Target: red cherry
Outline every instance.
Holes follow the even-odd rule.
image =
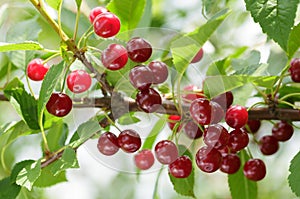
[[[124,67],[126,64],[128,60],[128,57],[126,49],[121,45],[119,44],[111,44],[102,52],[101,56],[101,60],[103,64],[107,69],[112,70],[118,70]]]
[[[134,160],[136,167],[142,170],[146,170],[150,168],[154,163],[155,159],[154,161],[154,156],[151,150],[147,149],[145,149],[141,151],[134,156]]]
[[[228,91],[228,92],[221,94],[213,98],[212,101],[213,101],[217,103],[225,110],[226,110],[232,105],[233,101],[233,95],[231,91]]]
[[[138,65],[131,69],[129,75],[129,79],[132,85],[136,88],[140,90],[144,90],[149,89],[153,81],[153,73],[149,67],[142,65]]]
[[[110,12],[104,7],[99,6],[94,8],[90,11],[89,18],[90,22],[93,24],[95,18],[99,15],[106,12]]]
[[[271,155],[277,152],[279,148],[279,144],[277,139],[271,135],[265,135],[267,136],[263,136],[259,141],[259,143],[260,151],[265,155]]]
[[[222,156],[220,152],[214,148],[206,146],[203,146],[197,151],[196,156],[196,163],[197,165],[200,169],[201,170],[205,172],[210,173],[214,172],[220,168],[221,164]]]
[[[202,48],[198,51],[198,52],[194,57],[191,62],[191,63],[195,63],[200,61],[202,59],[204,52]]]
[[[118,144],[123,151],[129,153],[133,153],[137,151],[141,146],[141,139],[139,134],[135,131],[131,129],[129,129],[121,132],[118,137]]]
[[[120,28],[120,22],[119,18],[115,15],[109,12],[106,12],[99,15],[95,18],[93,23],[94,31],[97,35],[101,37],[106,38],[114,36],[119,32]]]
[[[162,101],[161,97],[158,92],[151,88],[149,88],[149,89],[141,91],[138,92],[136,96],[136,102],[140,109],[142,109],[144,112],[149,113],[155,112],[157,110],[161,107]]]
[[[205,98],[205,97],[202,90],[200,90],[197,86],[193,85],[188,85],[183,88],[184,92],[183,96],[182,94],[183,101],[189,103],[196,99],[201,98]]]
[[[187,136],[191,139],[196,139],[200,138],[203,134],[203,132],[199,126],[193,121],[188,121],[184,127],[184,131]]]
[[[278,141],[282,141],[283,142],[288,140],[292,137],[294,130],[292,125],[285,121],[281,121],[275,124],[274,125],[272,129],[272,134]]]
[[[222,125],[218,124],[214,124],[207,127],[204,132],[204,138],[203,140],[206,145],[210,147],[212,147],[218,150],[224,148],[227,144],[229,140],[230,136],[230,135],[228,132]]]
[[[239,170],[241,163],[239,156],[235,154],[227,154],[222,157],[222,160],[220,168],[221,171],[228,174],[232,174],[237,172]]]
[[[89,89],[92,81],[90,76],[86,71],[82,70],[74,70],[76,71],[72,71],[67,77],[67,85],[70,90],[74,93],[81,93]]]
[[[176,124],[176,123],[180,122],[181,118],[181,116],[177,115],[171,115],[169,116],[168,117],[169,121],[170,120],[168,123],[169,128],[172,130],[173,130]],[[179,126],[177,129],[177,133],[179,129],[180,130]]]
[[[178,156],[178,151],[177,146],[171,141],[167,140],[163,140],[159,142],[155,145],[155,155],[157,160],[162,164],[170,164],[176,160]]]
[[[259,120],[248,120],[247,124],[244,128],[243,126],[243,130],[244,130],[249,133],[253,133],[253,134],[257,133],[261,125],[261,121]],[[249,127],[249,131],[248,129]]]
[[[234,153],[239,151],[243,149],[248,146],[249,141],[249,137],[247,133],[241,129],[234,129],[234,130],[230,132],[230,137],[228,142],[228,146],[230,150],[230,152]]]
[[[127,49],[129,58],[133,61],[139,63],[147,61],[150,57],[152,53],[152,47],[149,42],[142,38],[138,37],[134,37],[127,42],[126,49]]]
[[[49,70],[49,66],[46,63],[44,64],[42,59],[38,58],[37,58],[30,61],[27,66],[27,72],[28,78],[34,81],[40,81],[44,79],[44,77],[48,71]]]
[[[191,174],[192,168],[192,163],[191,159],[187,156],[179,156],[175,161],[170,164],[169,165],[169,170],[170,174],[176,178],[186,178]]]
[[[46,108],[49,113],[55,116],[59,117],[63,117],[65,116],[71,111],[72,107],[72,101],[69,96],[63,93],[52,93],[52,94],[49,100],[46,105]]]
[[[300,82],[300,60],[299,58],[295,58],[291,61],[289,70],[291,77],[294,82]]]
[[[246,125],[246,124],[248,120],[248,113],[246,108],[242,106],[238,105],[234,105],[230,107],[226,112],[225,120],[228,125],[233,128],[241,128]]]
[[[110,132],[106,132],[102,134],[101,134],[100,138],[99,136],[97,147],[99,151],[100,152],[105,155],[109,156],[113,155],[118,152],[119,148],[118,143],[118,139],[116,135]]]
[[[168,69],[167,65],[163,62],[159,61],[153,61],[149,63],[148,66],[152,72],[153,74],[153,82],[154,84],[158,84],[162,83],[167,80],[168,74]]]
[[[258,181],[263,179],[265,177],[266,173],[266,167],[263,161],[259,159],[249,159],[245,164],[243,168],[243,172],[245,176],[246,177],[250,180],[254,181]]]

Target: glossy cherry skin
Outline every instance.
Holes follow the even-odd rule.
[[[129,73],[129,79],[132,85],[136,88],[140,90],[144,90],[149,89],[149,88],[153,82],[153,73],[149,67],[141,65],[138,65],[131,69]]]
[[[204,138],[203,140],[206,145],[210,147],[212,147],[218,150],[224,148],[227,144],[229,140],[230,136],[230,135],[228,132],[222,125],[218,124],[212,124],[207,127],[204,132]]]
[[[120,21],[118,17],[112,13],[108,12],[106,12],[99,15],[95,18],[93,23],[94,31],[97,35],[104,38],[108,38],[114,36],[119,32],[120,28]]]
[[[90,75],[84,70],[74,70],[76,71],[72,71],[67,77],[67,85],[70,91],[71,91],[74,93],[80,93],[84,92],[90,88],[92,81]]]
[[[101,61],[106,68],[113,71],[118,70],[124,67],[126,64],[128,60],[128,55],[126,50],[122,45],[112,43],[114,44],[111,44],[102,52],[101,57]]]
[[[149,88],[149,89],[141,91],[138,92],[136,96],[136,102],[140,109],[142,109],[144,112],[149,113],[155,112],[157,110],[161,107],[162,101],[161,97],[158,92],[151,88]]]
[[[123,151],[129,153],[133,153],[137,151],[141,146],[141,139],[139,134],[135,131],[131,129],[129,129],[121,132],[118,137],[118,144]]]
[[[279,148],[279,144],[277,139],[271,135],[267,135],[263,136],[259,141],[259,143],[260,151],[265,155],[271,155],[277,152]]]
[[[119,148],[118,143],[118,139],[116,135],[110,132],[106,132],[102,134],[101,135],[98,140],[97,149],[98,147],[99,152],[107,156],[109,156],[113,155],[118,152]]]
[[[203,133],[203,132],[199,127],[194,121],[189,121],[185,124],[184,129],[184,131],[187,136],[191,139],[197,139],[201,137],[202,137]]]
[[[300,60],[299,58],[295,58],[291,61],[289,70],[291,77],[294,82],[300,82]]]
[[[140,63],[143,62],[147,61],[151,56],[152,52],[152,47],[150,43],[144,39],[140,37],[134,37],[127,42],[126,48],[128,52],[129,57],[132,61]]]
[[[222,156],[220,152],[214,148],[206,146],[203,146],[197,151],[196,156],[196,163],[197,165],[200,169],[201,170],[205,172],[210,173],[217,171],[220,167],[221,165]]]
[[[248,120],[247,125],[243,127],[244,130],[249,133],[253,133],[253,134],[257,133],[261,125],[261,121],[259,120]]]
[[[153,83],[156,84],[160,84],[166,81],[168,77],[168,69],[167,65],[163,62],[159,61],[153,61],[149,63],[148,66],[152,72],[153,74]]]
[[[226,110],[232,105],[233,101],[233,95],[231,91],[228,91],[228,92],[221,94],[213,98],[212,101],[213,101],[217,103],[225,110]]]
[[[201,48],[194,57],[191,62],[191,63],[195,63],[200,61],[202,59],[204,52],[202,48]]]
[[[188,85],[183,88],[183,96],[182,94],[183,101],[189,103],[196,99],[201,98],[205,98],[205,97],[202,90],[200,90],[197,86],[193,85]]]
[[[220,165],[220,170],[225,173],[230,174],[236,173],[239,169],[241,165],[241,162],[239,156],[235,154],[227,154],[222,157],[221,167]]]
[[[228,125],[233,128],[238,129],[236,128],[241,128],[246,125],[246,124],[248,120],[248,113],[246,108],[242,106],[238,105],[234,105],[230,107],[226,112],[225,120]]]
[[[235,129],[230,132],[230,137],[228,143],[228,145],[230,152],[235,153],[243,149],[248,146],[249,142],[249,137],[247,133],[244,130],[240,129]]]
[[[178,151],[177,147],[172,141],[168,140],[163,140],[159,142],[155,145],[155,156],[158,161],[162,164],[170,164],[176,160],[179,154]]]
[[[43,60],[39,58],[37,58],[30,61],[27,66],[27,72],[28,78],[34,81],[40,81],[44,79],[44,77],[48,71],[49,70],[49,66],[45,63],[46,64],[43,64]]]
[[[272,129],[272,135],[279,141],[283,142],[289,140],[292,136],[294,132],[293,126],[287,122],[285,121],[282,121],[275,123]]]
[[[104,7],[99,6],[94,8],[90,11],[89,18],[90,22],[93,24],[95,18],[99,15],[106,12],[110,12]]]
[[[178,157],[175,161],[170,164],[169,165],[169,173],[176,178],[186,178],[191,174],[192,168],[192,163],[191,159],[187,156],[183,155],[185,156],[182,156]]]
[[[134,156],[134,160],[136,167],[142,170],[146,170],[150,168],[151,168],[155,161],[154,156],[151,150],[147,149],[145,149],[141,151]]]
[[[52,93],[52,94],[49,100],[46,105],[46,108],[49,113],[55,116],[59,117],[63,117],[65,116],[71,111],[72,107],[72,101],[69,96],[63,93]]]
[[[181,117],[182,116],[176,115],[171,115],[169,116],[168,117],[169,121],[170,120],[168,123],[169,128],[172,130],[173,130],[175,126],[179,121],[180,123]],[[178,127],[177,130],[177,132],[181,129]]]
[[[266,167],[264,163],[261,159],[249,159],[245,164],[243,168],[243,172],[245,176],[246,177],[250,180],[254,181],[258,181],[263,179],[265,177],[266,173]]]

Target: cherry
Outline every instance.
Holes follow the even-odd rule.
[[[127,42],[126,49],[127,49],[129,58],[133,61],[139,63],[147,61],[150,57],[152,53],[152,47],[149,42],[142,38],[138,37],[134,37]]]
[[[203,133],[203,132],[199,126],[193,121],[189,121],[185,124],[184,129],[184,131],[187,136],[192,139],[196,139],[201,137]]]
[[[128,60],[128,55],[126,50],[122,45],[113,43],[114,44],[110,44],[102,53],[101,56],[101,60],[103,64],[107,69],[112,70],[118,70],[124,67],[126,64]]]
[[[94,8],[90,11],[89,18],[90,22],[93,23],[95,18],[99,15],[106,12],[110,12],[104,7],[99,6]]]
[[[209,173],[215,172],[215,171],[219,169],[221,164],[222,156],[220,152],[214,148],[206,146],[203,146],[197,151],[196,156],[196,163],[199,168],[203,171]]]
[[[300,82],[300,60],[299,58],[295,58],[291,61],[289,70],[291,77],[294,82]]]
[[[238,105],[234,105],[230,107],[226,112],[225,120],[228,125],[233,128],[240,128],[246,125],[246,124],[248,120],[248,113],[246,108],[242,106]]]
[[[280,122],[275,123],[272,129],[272,134],[278,141],[282,141],[283,142],[289,140],[292,136],[294,131],[293,126],[288,123],[289,122],[284,121],[280,121]]]
[[[142,65],[138,65],[131,69],[129,73],[129,79],[132,85],[136,88],[140,90],[144,90],[149,89],[153,81],[153,73],[149,67]]]
[[[144,111],[148,113],[151,113],[156,111],[161,106],[162,102],[162,101],[161,97],[158,92],[151,88],[149,88],[149,89],[141,91],[138,92],[136,96],[136,101],[138,106]]]
[[[243,172],[246,178],[250,179],[248,180],[257,181],[261,180],[265,177],[266,173],[266,167],[264,163],[261,159],[249,159],[245,164],[243,168]]]
[[[135,131],[131,129],[129,129],[121,132],[118,137],[118,144],[122,150],[128,153],[133,153],[137,151],[141,146],[141,139],[139,134]]]
[[[196,99],[192,102],[189,110],[190,110],[191,117],[199,124],[202,125],[207,125],[213,123],[218,123],[224,117],[224,113],[223,110],[219,104],[215,103],[203,98],[199,98],[197,99]]]
[[[200,61],[202,59],[204,52],[202,48],[201,48],[194,57],[191,62],[191,63],[195,63]]]
[[[228,146],[230,150],[230,152],[232,152],[234,153],[239,151],[243,149],[248,146],[249,141],[249,137],[247,133],[241,129],[234,129],[234,130],[230,132],[230,137],[228,142]]]
[[[90,75],[84,70],[74,70],[76,71],[72,71],[67,77],[67,85],[70,90],[74,93],[81,93],[89,89],[91,85],[92,80],[91,79]]]
[[[277,152],[279,148],[279,144],[277,139],[271,135],[265,135],[267,136],[263,136],[259,141],[259,143],[260,151],[265,155],[271,155]]]
[[[162,164],[170,164],[176,160],[178,156],[178,150],[176,146],[172,141],[167,140],[163,140],[159,142],[155,145],[155,155],[157,160]]]
[[[259,120],[248,120],[247,125],[243,127],[243,131],[244,130],[249,133],[253,133],[253,134],[257,133],[261,125],[261,121]]]
[[[97,35],[101,37],[106,38],[114,36],[119,32],[120,28],[120,21],[118,17],[112,13],[108,12],[105,12],[99,15],[95,18],[93,23],[94,31]]]
[[[118,152],[119,148],[118,143],[118,139],[116,135],[110,132],[106,132],[102,134],[101,134],[100,138],[99,136],[97,147],[99,151],[100,152],[105,155],[109,156],[113,155]]]
[[[204,132],[204,138],[203,140],[206,145],[210,147],[212,147],[218,150],[224,148],[227,144],[229,140],[230,136],[230,135],[228,132],[222,125],[218,124],[214,124],[207,127]]]
[[[228,174],[232,174],[237,172],[239,170],[241,163],[239,156],[235,154],[227,154],[222,157],[222,159],[220,169],[223,172]]]
[[[231,91],[228,91],[213,98],[212,101],[216,102],[225,110],[226,110],[232,105],[233,101],[233,95]]]
[[[162,83],[167,80],[168,74],[168,69],[167,65],[163,62],[159,61],[153,61],[149,63],[148,66],[152,72],[153,74],[153,82],[154,84],[158,84]]]
[[[200,90],[197,86],[193,85],[188,85],[183,88],[184,92],[184,95],[183,93],[182,97],[184,101],[185,102],[189,103],[198,98],[205,98],[204,93],[203,95],[203,91]]]
[[[49,70],[49,66],[45,63],[43,63],[43,60],[39,58],[37,58],[30,61],[27,66],[27,72],[28,78],[34,81],[40,81],[44,79],[44,77],[48,71]]]
[[[187,156],[183,155],[185,156],[182,156],[178,157],[175,161],[170,164],[169,165],[169,170],[170,174],[176,178],[186,178],[191,174],[192,168],[192,163],[191,159]]]
[[[154,161],[154,156],[151,150],[147,149],[145,149],[141,151],[134,156],[134,160],[136,167],[142,170],[146,170],[150,168],[154,163],[155,159]]]
[[[59,117],[63,117],[65,116],[71,111],[72,107],[72,101],[69,96],[63,93],[52,93],[49,100],[46,105],[46,108],[49,113],[55,116]]]
[[[169,128],[172,130],[173,130],[176,124],[176,123],[180,122],[181,118],[181,116],[177,115],[169,115],[168,118],[170,121],[168,123]],[[181,129],[178,127],[177,130],[177,132]]]

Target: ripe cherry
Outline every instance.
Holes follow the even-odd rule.
[[[69,96],[63,93],[52,93],[52,94],[49,100],[46,105],[46,108],[49,113],[55,116],[59,117],[63,117],[65,116],[71,111],[72,107],[72,101]]]
[[[246,124],[248,120],[248,113],[246,108],[242,106],[238,105],[234,105],[230,107],[226,112],[225,120],[228,125],[233,128],[241,128],[246,125]]]
[[[114,36],[119,32],[120,28],[120,21],[118,17],[112,13],[108,12],[106,12],[99,15],[95,18],[93,23],[94,31],[97,35],[101,37],[106,38]]]
[[[132,85],[136,88],[140,90],[144,90],[149,89],[153,81],[153,73],[149,67],[142,65],[138,65],[131,69],[129,73],[129,79]]]
[[[278,141],[282,141],[283,142],[288,140],[292,137],[294,130],[292,125],[285,121],[281,121],[279,122],[275,123],[272,129],[272,134]]]
[[[168,123],[169,128],[172,130],[173,130],[175,126],[179,121],[180,123],[181,117],[182,116],[177,115],[169,115],[168,118],[170,121]],[[181,129],[178,127],[177,130],[177,132]]]
[[[196,163],[199,168],[203,171],[209,173],[210,173],[214,172],[220,168],[221,164],[222,156],[220,152],[214,148],[206,146],[203,146],[197,151],[196,156]]]
[[[151,88],[149,88],[149,89],[141,91],[138,92],[136,96],[136,102],[139,107],[140,108],[147,113],[151,113],[156,111],[157,110],[161,107],[162,101],[161,97],[158,92]]]
[[[155,145],[155,156],[158,161],[162,164],[170,164],[176,160],[178,156],[178,151],[177,147],[172,141],[168,140],[163,140],[159,142]]]
[[[103,64],[107,69],[112,70],[118,70],[124,67],[126,64],[128,60],[128,55],[126,50],[122,45],[112,43],[114,44],[110,44],[102,53],[101,56],[101,60]]]
[[[279,148],[279,144],[277,139],[271,135],[265,135],[267,136],[263,136],[259,141],[259,143],[260,151],[265,155],[271,155],[277,152]]]
[[[39,58],[37,58],[30,61],[27,66],[27,72],[28,78],[34,81],[40,81],[44,79],[44,77],[48,71],[49,70],[49,66],[45,63],[43,63],[43,60]]]
[[[183,96],[182,94],[183,101],[189,103],[198,98],[205,98],[205,97],[202,90],[200,90],[197,86],[193,85],[188,85],[183,88]]]
[[[204,134],[204,138],[203,140],[206,145],[210,147],[212,147],[218,150],[224,148],[227,144],[229,140],[230,136],[230,135],[228,132],[222,125],[218,124],[212,124],[205,129]]]
[[[261,159],[249,159],[245,164],[243,168],[243,172],[245,176],[246,177],[250,180],[254,181],[258,181],[263,179],[265,177],[266,173],[266,167],[264,163]]]
[[[128,153],[133,153],[137,151],[141,146],[141,139],[139,134],[135,131],[131,129],[129,129],[121,132],[118,137],[118,144],[122,150]]]
[[[244,130],[240,129],[234,129],[234,130],[230,132],[230,137],[228,143],[229,150],[234,153],[239,151],[243,149],[248,146],[249,141],[249,137],[247,133]]]
[[[127,42],[126,49],[127,49],[129,58],[133,61],[139,63],[147,61],[150,57],[152,53],[152,47],[149,42],[142,38],[138,37],[134,37]]]
[[[152,72],[153,74],[153,82],[154,84],[158,84],[162,83],[167,80],[168,74],[168,69],[167,65],[163,62],[159,61],[153,61],[149,63],[148,66]]]
[[[199,138],[203,135],[203,131],[199,127],[194,121],[189,121],[185,124],[184,129],[184,131],[187,136],[191,139],[195,139]]]
[[[194,57],[191,62],[191,63],[195,63],[200,61],[202,59],[204,52],[202,48],[201,48]]]
[[[89,89],[91,85],[92,80],[91,79],[90,75],[84,70],[74,70],[76,71],[72,71],[67,77],[67,85],[70,90],[74,93],[81,93]]]
[[[90,22],[93,24],[95,18],[99,15],[106,12],[110,12],[104,7],[99,6],[94,8],[90,11],[89,18]]]
[[[170,174],[176,178],[186,178],[191,174],[192,168],[192,163],[191,159],[187,156],[183,155],[185,156],[182,156],[178,157],[175,161],[170,164],[169,165],[169,170]]]
[[[118,139],[116,135],[110,132],[106,132],[102,134],[101,134],[100,138],[99,136],[97,147],[99,151],[100,152],[105,155],[109,156],[113,155],[118,152],[119,148],[118,143]]]
[[[216,102],[225,110],[226,110],[232,105],[233,101],[233,95],[231,91],[228,91],[228,92],[221,94],[213,98],[212,101]]]
[[[225,154],[227,155],[223,155],[220,168],[221,171],[228,174],[232,174],[237,172],[239,170],[241,163],[239,156],[235,154]]]
[[[155,161],[154,156],[151,150],[147,149],[145,149],[141,151],[134,156],[134,160],[136,167],[142,170],[146,170],[150,168],[151,168]]]
[[[261,121],[259,120],[248,120],[247,125],[243,127],[243,131],[244,130],[249,133],[253,133],[253,134],[257,133],[261,125]]]
[[[299,58],[295,58],[291,61],[289,70],[291,77],[294,82],[300,82],[300,60]]]

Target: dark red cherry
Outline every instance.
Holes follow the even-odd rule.
[[[292,137],[294,130],[292,125],[285,121],[281,121],[279,122],[275,123],[272,129],[272,134],[278,141],[282,141],[283,142],[288,140]]]
[[[128,60],[128,57],[126,49],[121,45],[119,44],[113,44],[115,43],[111,44],[102,52],[101,57],[101,61],[106,68],[110,70],[118,70],[124,67],[126,64]]]
[[[101,134],[100,138],[99,136],[97,147],[99,151],[100,152],[105,155],[109,156],[113,155],[118,152],[119,148],[118,143],[118,139],[116,135],[110,132],[106,132],[102,134]]]
[[[108,38],[114,36],[119,32],[120,28],[120,21],[118,17],[112,13],[108,12],[105,12],[105,13],[100,14],[95,18],[93,23],[94,31],[97,35],[104,38]]]
[[[134,160],[136,167],[142,170],[146,170],[150,168],[151,168],[154,163],[155,159],[154,161],[154,156],[151,150],[147,149],[145,149],[141,151],[134,156]]]
[[[160,108],[162,103],[162,101],[161,97],[158,92],[151,88],[149,88],[149,89],[141,91],[138,92],[136,96],[136,102],[139,107],[140,108],[145,112],[150,113],[154,112]]]
[[[139,63],[147,61],[150,57],[152,53],[152,47],[150,43],[144,39],[139,37],[135,37],[133,38],[127,42],[126,49],[127,49],[129,58],[133,61]]]
[[[277,152],[279,148],[279,144],[277,139],[271,135],[265,135],[267,136],[263,136],[259,141],[259,143],[260,151],[265,155],[271,155]]]
[[[199,126],[193,121],[189,121],[185,124],[184,129],[184,131],[187,136],[191,139],[197,139],[201,137],[203,133],[203,132]]]
[[[179,154],[178,155],[178,151],[177,147],[172,141],[168,140],[163,140],[159,142],[155,145],[155,156],[158,161],[162,164],[170,164],[176,160]]]
[[[232,105],[233,101],[233,95],[231,91],[228,91],[228,92],[221,94],[213,98],[212,101],[213,101],[217,103],[225,110],[226,110]]]
[[[246,124],[248,120],[248,112],[246,108],[242,106],[238,105],[234,105],[230,107],[226,112],[225,120],[228,125],[233,128],[241,128],[246,125]]]
[[[192,163],[191,159],[187,156],[183,155],[185,156],[182,156],[178,157],[175,161],[170,164],[169,165],[169,170],[170,174],[176,178],[186,178],[191,174],[192,168]]]
[[[230,132],[230,137],[228,143],[229,150],[234,153],[239,151],[243,149],[248,146],[249,141],[249,137],[247,133],[244,130],[240,129],[234,129],[234,130]]]
[[[44,79],[44,77],[48,71],[49,70],[49,66],[45,63],[43,63],[43,60],[39,58],[37,58],[30,61],[27,66],[27,72],[28,78],[34,81],[40,81]]]
[[[69,96],[63,93],[52,93],[52,94],[49,100],[46,105],[46,108],[49,113],[55,116],[59,117],[63,117],[65,116],[71,111],[72,107],[72,101]]]
[[[224,148],[227,144],[229,140],[230,136],[230,135],[228,132],[222,125],[218,124],[212,124],[207,127],[204,132],[204,138],[203,140],[206,145],[210,147],[212,147],[218,150]]]
[[[106,12],[110,12],[104,7],[99,6],[94,8],[90,11],[89,18],[90,22],[93,24],[95,18],[99,15]]]
[[[261,159],[249,159],[245,164],[243,168],[243,172],[245,176],[246,177],[250,180],[254,181],[258,181],[263,179],[265,177],[266,173],[266,167],[264,163]]]
[[[162,83],[166,81],[168,77],[168,69],[167,65],[163,62],[159,61],[153,61],[149,63],[148,66],[152,72],[153,74],[153,82],[154,84],[158,84]]]
[[[294,82],[300,82],[300,60],[299,58],[295,58],[291,61],[289,70],[291,77]]]
[[[201,48],[194,57],[191,62],[191,63],[195,63],[200,61],[202,59],[204,52],[202,48]]]
[[[221,167],[220,165],[220,170],[225,173],[230,174],[236,173],[239,169],[241,165],[241,162],[239,156],[235,154],[227,154],[222,157]]]
[[[205,172],[210,173],[214,172],[220,168],[221,164],[222,156],[220,152],[214,148],[206,146],[203,146],[197,151],[196,156],[196,163],[197,165],[200,169],[201,170]]]
[[[128,153],[133,153],[137,151],[141,146],[141,139],[139,134],[135,131],[131,129],[129,129],[121,132],[118,137],[118,144],[122,150]]]
[[[129,79],[132,85],[136,88],[140,90],[144,90],[149,89],[149,88],[153,82],[153,73],[149,67],[142,65],[138,65],[131,69],[129,75]]]
[[[72,91],[74,93],[80,93],[84,92],[90,88],[92,81],[90,75],[84,70],[74,70],[76,71],[72,71],[67,77],[67,85],[71,92]]]
[[[261,125],[261,121],[259,120],[248,120],[247,125],[243,127],[243,131],[244,130],[249,133],[253,133],[253,134],[257,133]]]

